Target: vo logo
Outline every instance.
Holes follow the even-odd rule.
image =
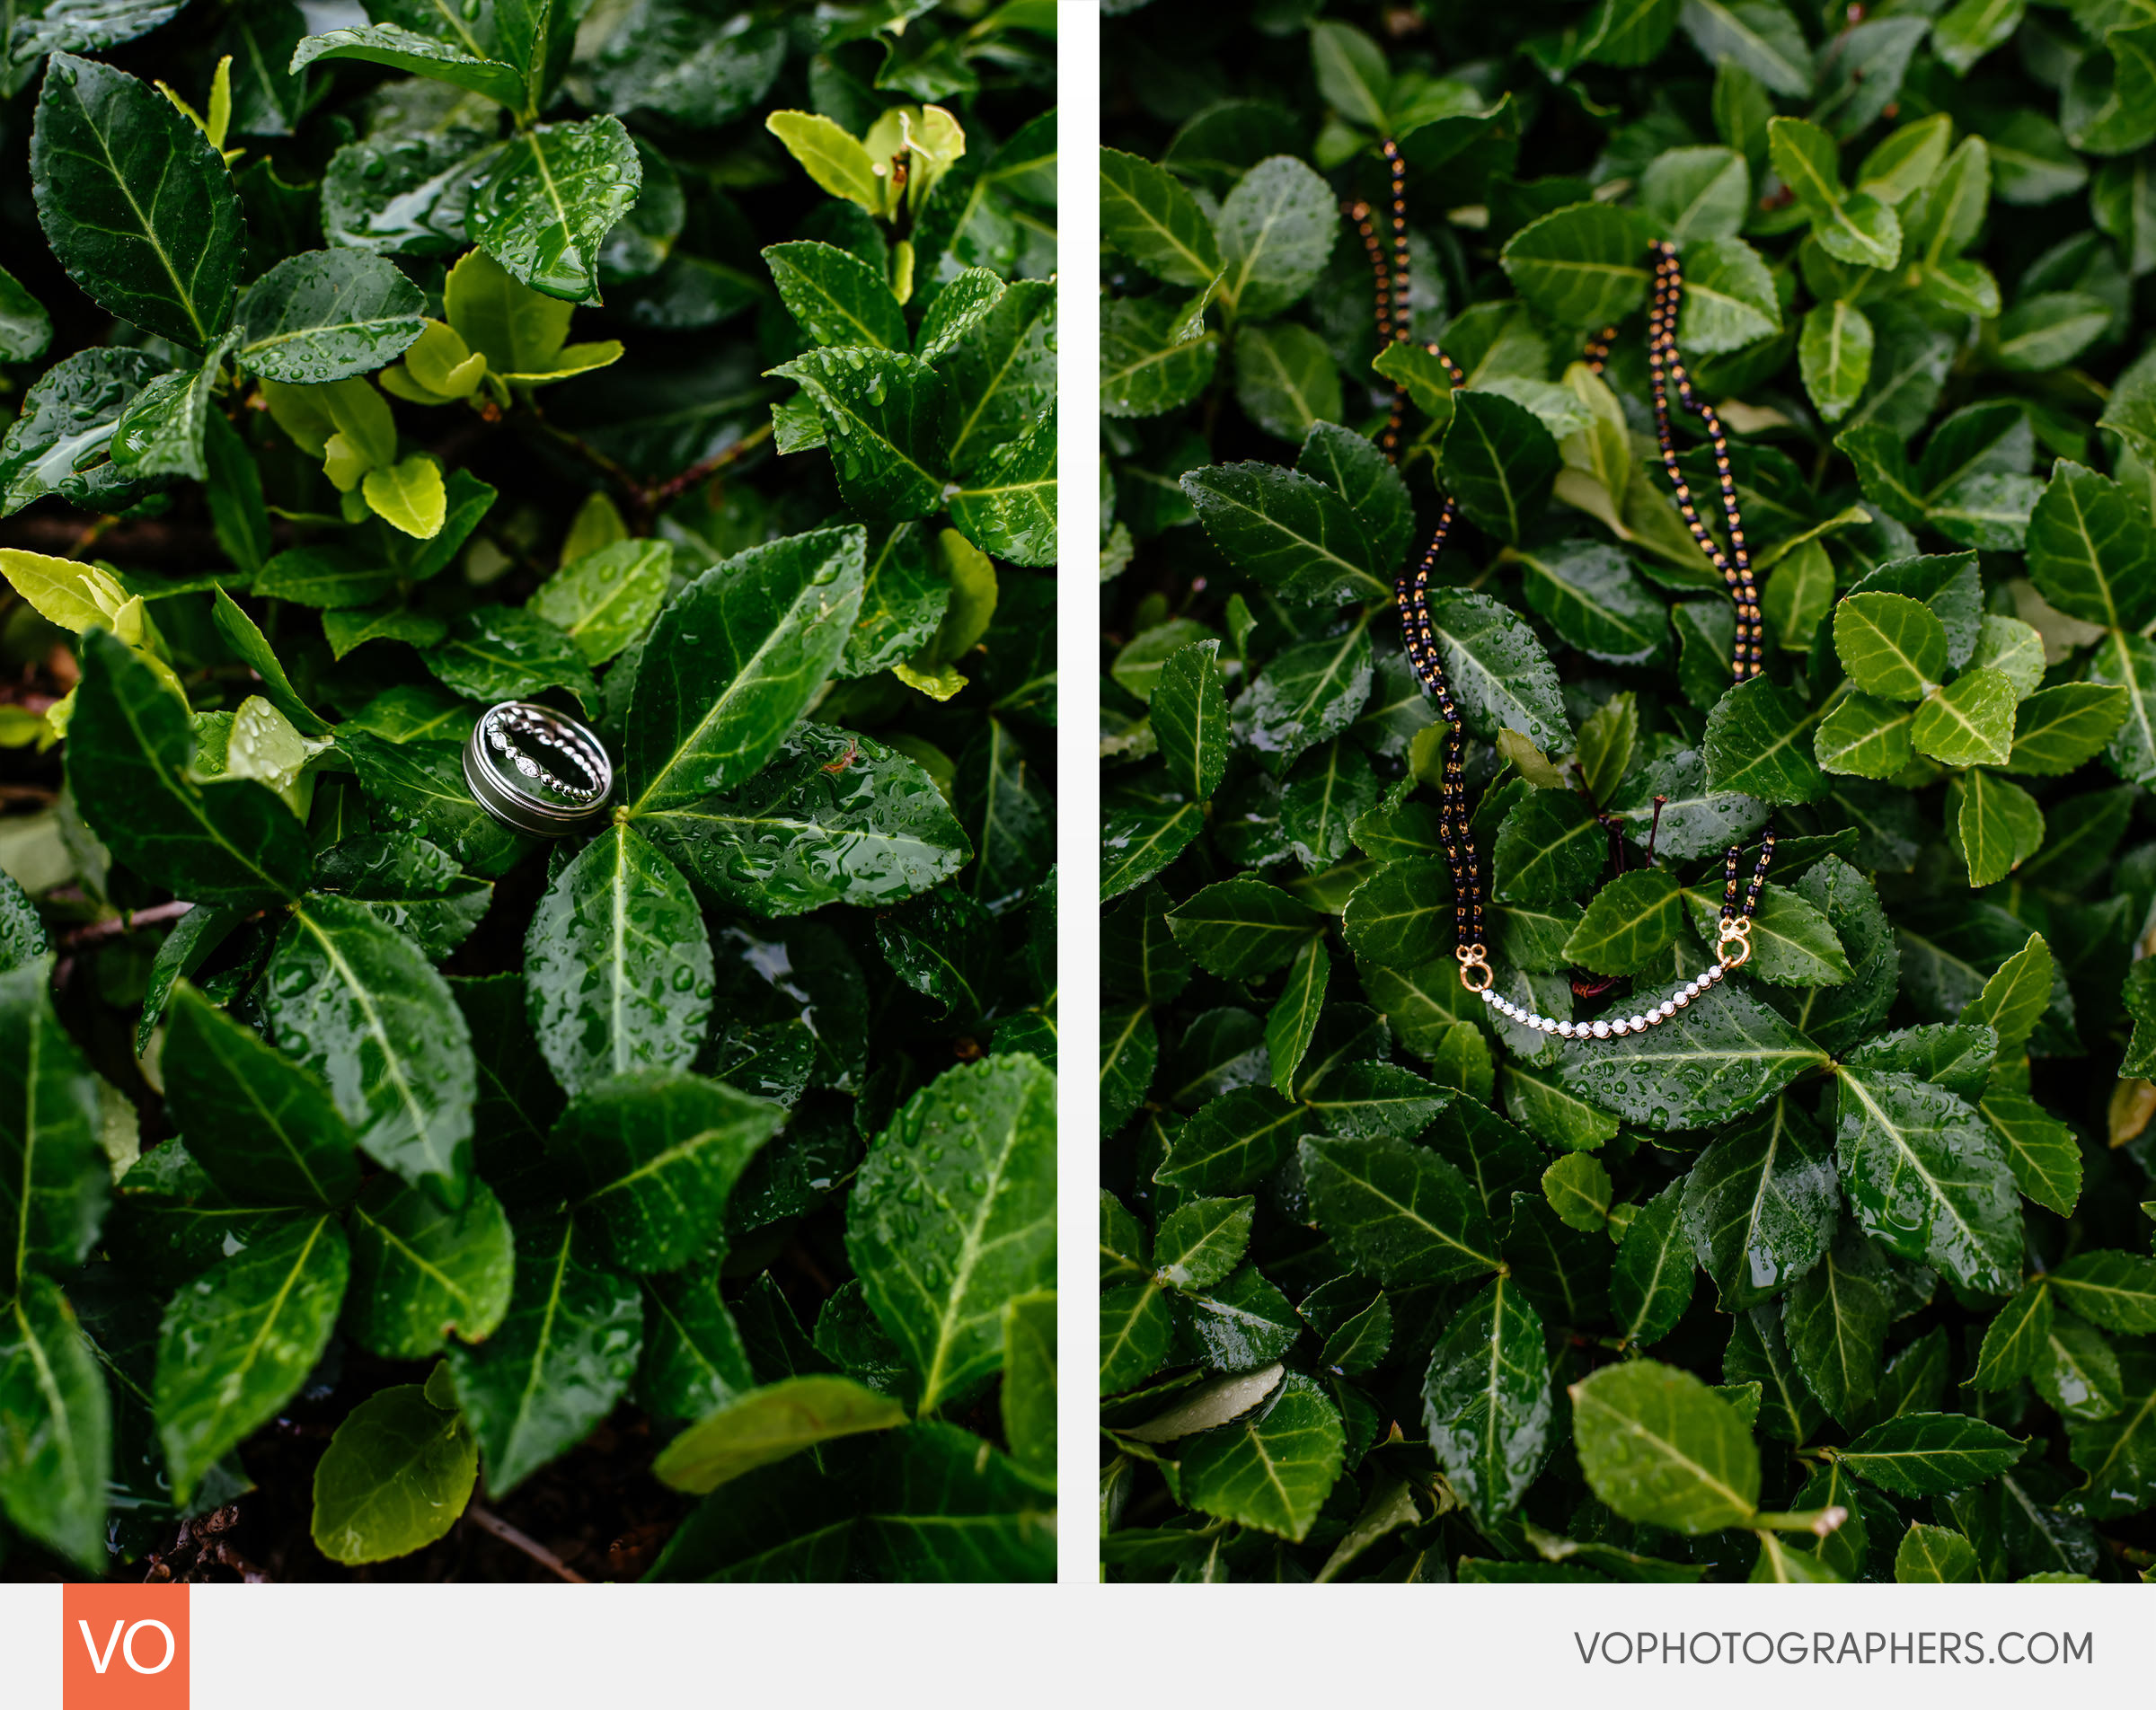
[[[188,1586],[67,1584],[63,1591],[63,1710],[186,1710],[190,1701]]]

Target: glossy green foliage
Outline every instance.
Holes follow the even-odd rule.
[[[2145,28],[2089,5],[1802,6],[1776,0],[1421,9],[1416,27],[1364,0],[1251,22],[1154,3],[1115,6],[1105,22],[1101,195],[1101,1562],[1109,1580],[2017,1580],[2046,1573],[2130,1579],[2156,1494],[2145,1392],[2156,987],[2143,968],[2156,868],[2144,792],[2155,780],[2156,358],[2144,286],[2156,258],[2141,179],[2156,143]],[[1694,396],[1719,410],[1728,461],[1673,397],[1667,440],[1700,524],[1727,547],[1721,482],[1732,489],[1759,597],[1758,672],[1733,686],[1730,586],[1692,536],[1658,451],[1647,341],[1655,242],[1674,244],[1685,286],[1674,332]],[[1739,895],[1773,834],[1743,965],[1709,989],[1732,847]],[[1460,844],[1471,842],[1494,1000],[1466,989],[1456,957]],[[1419,591],[1449,711],[1410,667],[1401,611]],[[1455,716],[1465,833],[1439,813]],[[1394,258],[1390,137],[1403,164],[1404,258]]]
[[[548,1541],[581,1578],[1049,1579],[1055,1565],[1056,19],[1054,7],[918,3],[820,16],[672,0],[296,7],[283,0],[39,0],[0,18],[0,1561],[24,1577],[138,1581],[195,1520],[222,1510],[278,1578],[554,1578],[500,1531]],[[498,821],[471,793],[464,759],[482,714],[500,701],[535,702],[588,727],[614,771],[589,821],[551,841]],[[1189,1271],[1232,1327],[1232,1265],[1204,1246]]]

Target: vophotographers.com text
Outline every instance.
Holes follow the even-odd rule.
[[[1826,1664],[1941,1666],[1968,1665],[2045,1666],[2092,1664],[2094,1658],[2093,1633],[2009,1631],[1993,1635],[1979,1631],[1780,1631],[1576,1632],[1571,1635],[1584,1665],[1789,1666]]]

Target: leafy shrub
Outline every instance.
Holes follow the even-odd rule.
[[[321,1574],[363,1572],[788,1578],[1046,1578],[1053,1568],[1053,854],[1043,759],[1053,716],[1053,13],[1034,4],[744,10],[676,1],[449,10],[391,4],[310,36],[296,5],[78,7],[58,0],[17,22],[0,131],[31,172],[0,197],[0,383],[16,395],[0,462],[8,809],[0,842],[0,1538],[14,1572]],[[620,785],[596,827],[543,849],[472,799],[460,754],[482,708],[535,699],[589,720],[613,753]],[[482,1478],[484,1529],[451,1530]]]
[[[2151,1244],[2151,840],[2156,462],[2143,174],[2156,123],[2135,31],[2099,6],[1648,4],[1259,8],[1253,31],[1157,5],[1109,21],[1101,398],[1110,477],[1104,523],[1103,1555],[1110,1576],[1523,1580],[2134,1577],[2156,1547],[2156,1267]],[[1462,513],[1433,574],[1436,640],[1470,736],[1467,776],[1500,995],[1554,1018],[1622,1016],[1710,965],[1725,847],[1780,839],[1748,967],[1665,1027],[1585,1045],[1515,1027],[1462,989],[1436,805],[1445,728],[1401,654],[1393,580],[1419,560],[1444,495]],[[1654,439],[1643,328],[1654,239],[1677,243],[1687,284],[1678,342],[1733,435],[1734,482],[1764,591],[1765,675],[1730,689],[1733,604],[1680,518]],[[1406,156],[1413,340],[1378,351],[1371,263],[1342,204],[1369,203],[1388,238],[1387,136]],[[1717,490],[1699,425],[1679,415],[1676,449],[1693,490]],[[1409,401],[1397,468],[1375,448],[1394,380]],[[1605,323],[1616,327],[1605,372],[1582,354]],[[1455,392],[1427,340],[1466,371]]]

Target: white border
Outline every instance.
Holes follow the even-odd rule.
[[[1058,245],[1059,549],[1057,754],[1059,1181],[1058,1432],[1059,1581],[1067,1585],[1093,1582],[1098,1573],[1091,1495],[1098,1478],[1096,1385],[1085,1376],[1096,1342],[1099,1011],[1098,511],[1099,422],[1096,406],[1100,310],[1093,263],[1099,249],[1098,150],[1100,131],[1100,11],[1090,0],[1059,0]]]

